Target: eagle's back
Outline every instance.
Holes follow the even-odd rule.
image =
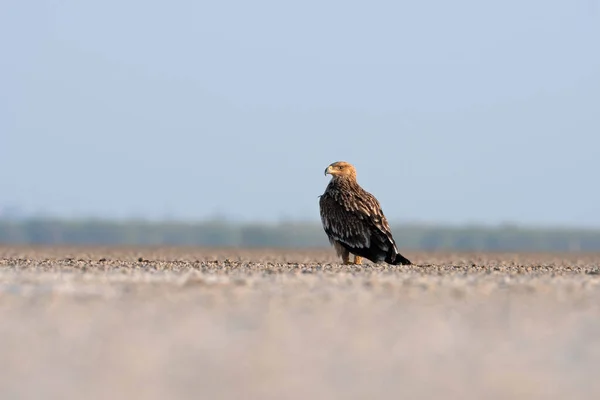
[[[360,187],[355,181],[338,179],[332,179],[320,199],[320,211],[323,227],[331,243],[338,242],[349,251],[374,262],[384,261],[394,264],[398,253],[389,225],[377,199],[371,194]]]

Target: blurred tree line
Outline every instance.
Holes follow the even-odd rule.
[[[330,246],[319,223],[284,222],[276,224],[243,224],[224,221],[210,221],[195,223],[171,222],[83,220],[75,221],[48,219],[29,219],[25,220],[0,220],[0,244],[49,244],[98,245],[181,245],[255,247],[319,247]],[[405,249],[440,250],[535,251],[600,251],[600,230],[568,229],[538,229],[513,226],[484,227],[478,226],[453,227],[398,224],[391,226],[397,242]]]

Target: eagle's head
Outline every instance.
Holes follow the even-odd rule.
[[[343,161],[338,161],[331,164],[327,167],[325,171],[325,175],[330,174],[335,178],[340,177],[356,178],[356,171],[353,165],[347,162]]]

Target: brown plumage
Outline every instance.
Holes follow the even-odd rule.
[[[345,264],[350,264],[350,254],[354,254],[354,264],[361,264],[361,258],[366,258],[376,263],[382,261],[395,265],[401,264],[410,266],[411,262],[399,253],[392,235],[390,227],[377,199],[358,184],[356,178],[356,170],[350,163],[339,161],[329,165],[325,171],[325,175],[331,174],[332,178],[320,200],[320,213],[323,227],[330,241]]]

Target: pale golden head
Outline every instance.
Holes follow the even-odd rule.
[[[329,174],[334,177],[345,177],[356,178],[356,171],[353,165],[347,162],[343,161],[338,161],[331,164],[327,167],[325,171],[325,175]]]

